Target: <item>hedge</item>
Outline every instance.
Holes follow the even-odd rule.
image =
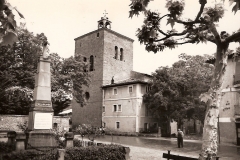
[[[65,154],[64,159],[67,160],[125,160],[125,158],[126,152],[124,147],[120,145],[114,145],[109,145],[92,146],[84,147],[74,147],[65,149]],[[57,149],[53,149],[47,150],[41,149],[41,151],[39,150],[23,150],[25,151],[7,153],[2,155],[3,160],[55,160],[58,158],[58,154]]]
[[[125,160],[125,156],[126,152],[124,147],[119,145],[100,145],[102,146],[98,146],[80,147],[75,147],[66,149],[65,156],[65,160],[114,160]]]
[[[43,149],[43,151],[31,150],[25,150],[17,152],[14,152],[16,151],[6,154],[2,155],[2,159],[5,160],[56,160],[58,156],[57,149],[50,149],[52,150],[47,151],[49,150],[44,151]]]
[[[14,144],[10,145],[5,142],[0,142],[0,154],[3,153],[9,153],[15,150],[15,145]]]

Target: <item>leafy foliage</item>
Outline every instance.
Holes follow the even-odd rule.
[[[65,156],[64,158],[67,160],[91,160],[95,159],[102,160],[110,159],[119,160],[125,160],[125,157],[126,151],[124,147],[119,145],[102,145],[100,146],[81,147],[77,147],[66,149]]]
[[[88,136],[88,139],[92,141],[94,141],[95,138],[101,134],[101,131],[97,128],[89,124],[80,124],[79,126],[75,128],[75,132],[79,134],[82,138],[82,141],[84,136]]]
[[[205,113],[205,109],[206,105],[203,103],[201,103],[199,97],[201,93],[205,92],[209,89],[214,67],[208,64],[204,64],[204,62],[209,56],[205,55],[205,57],[199,56],[191,56],[184,54],[180,55],[181,60],[173,64],[173,66],[169,68],[167,67],[161,67],[152,74],[153,78],[152,83],[152,88],[149,92],[144,95],[144,101],[146,105],[155,116],[161,118],[160,122],[164,122],[173,119],[179,121],[185,118],[191,118],[201,120],[203,123]]]
[[[0,46],[5,45],[12,45],[13,43],[18,41],[18,37],[16,31],[17,26],[14,17],[15,16],[12,11],[14,10],[18,13],[21,18],[24,18],[22,14],[15,8],[12,7],[10,3],[9,3],[5,0],[0,0],[0,20],[1,24],[0,29]]]
[[[207,103],[206,114],[204,122],[203,143],[201,153],[199,159],[204,159],[209,156],[216,155],[217,153],[217,119],[219,112],[221,97],[221,87],[223,82],[223,78],[226,70],[228,54],[227,52],[230,43],[235,42],[240,42],[240,29],[230,34],[225,31],[218,32],[217,27],[217,22],[223,17],[224,13],[223,3],[217,4],[210,8],[205,7],[207,0],[199,0],[199,10],[195,19],[189,19],[185,20],[183,19],[184,1],[178,0],[167,0],[166,8],[168,9],[168,13],[162,16],[157,13],[157,20],[152,20],[148,18],[154,13],[149,10],[147,12],[147,7],[148,3],[145,5],[142,0],[132,0],[130,7],[130,17],[137,15],[141,12],[145,14],[145,18],[150,20],[146,23],[144,20],[142,27],[137,30],[137,36],[140,43],[144,43],[146,50],[155,52],[162,51],[166,48],[172,49],[179,45],[191,43],[208,42],[214,43],[216,46],[216,51],[215,58],[216,58],[213,76],[210,87],[207,93],[203,94],[201,98],[210,103]],[[167,20],[167,24],[171,24],[172,31],[175,24],[182,26],[183,30],[174,30],[174,32],[165,31],[163,27],[160,26],[161,22],[165,17]],[[240,0],[229,0],[230,4],[235,3],[232,9],[232,11],[236,13],[239,9]],[[173,90],[175,86],[173,86],[166,84],[170,89],[169,91]],[[150,31],[154,30],[154,36],[149,36]],[[158,97],[165,101],[164,97],[159,93]],[[176,95],[181,95],[180,93],[176,92],[172,98],[177,97]],[[165,108],[170,103],[162,103]],[[155,21],[159,22],[157,25],[152,25]],[[165,84],[161,83],[163,88]],[[171,109],[168,106],[168,111]],[[165,69],[160,72],[164,72]],[[211,155],[208,153],[214,153]]]
[[[41,52],[41,46],[42,42],[41,39],[46,39],[45,34],[40,34],[35,36],[27,30],[20,28],[18,28],[17,34],[18,32],[19,41],[14,43],[12,46],[8,45],[9,46],[0,46],[0,60],[1,62],[0,67],[1,69],[0,74],[1,88],[0,92],[1,96],[1,108],[0,106],[1,113],[10,113],[27,114],[32,100],[32,90],[34,87],[34,77],[36,72],[37,62],[37,58]]]
[[[29,108],[33,100],[33,92],[35,80],[35,76],[37,69],[37,64],[39,57],[42,53],[42,43],[47,43],[47,37],[43,33],[35,35],[23,28],[19,28],[17,34],[18,32],[19,41],[14,43],[12,46],[0,46],[0,69],[1,67],[0,76],[0,82],[1,88],[0,93],[1,97],[0,108],[0,113],[5,114],[28,114]],[[78,59],[72,57],[65,59],[61,58],[57,53],[53,53],[49,55],[51,60],[51,74],[52,98],[53,106],[55,114],[59,113],[65,108],[69,106],[72,99],[74,95],[83,106],[84,102],[84,99],[82,95],[82,85],[88,85],[88,74],[82,71],[85,64]]]
[[[66,147],[66,142],[65,135],[67,132],[66,130],[62,129],[61,128],[63,127],[59,126],[56,128],[52,129],[52,132],[55,139],[57,143],[59,149],[60,147],[61,149]]]
[[[236,13],[239,9],[240,11],[240,0],[229,0],[230,4],[230,5],[235,2],[236,2],[232,9],[232,11]]]
[[[49,151],[45,150],[45,151],[27,150],[25,150],[18,152],[14,152],[16,151],[7,154],[3,154],[3,159],[6,160],[14,160],[12,159],[17,160],[47,160],[45,159],[52,160],[56,160],[58,158],[57,149],[52,150],[52,149]]]
[[[17,127],[22,131],[25,133],[27,130],[28,132],[28,121],[24,121],[24,123],[18,122]]]
[[[199,1],[200,7],[198,14],[194,20],[189,19],[185,21],[182,20],[182,13],[184,9],[185,5],[184,0],[166,0],[166,7],[168,10],[170,12],[162,16],[155,11],[147,10],[147,7],[150,1],[138,0],[132,0],[132,2],[130,5],[130,17],[133,17],[135,15],[139,15],[140,12],[143,12],[145,16],[142,27],[137,29],[137,35],[139,42],[144,44],[147,51],[151,51],[155,53],[159,51],[162,51],[166,48],[172,49],[179,45],[190,43],[194,43],[205,42],[209,41],[215,43],[217,42],[213,39],[215,38],[217,33],[212,28],[224,15],[224,11],[223,4],[217,4],[213,7],[209,7],[205,8],[206,0]],[[170,24],[172,29],[168,31],[162,30],[161,23],[164,18],[168,19],[167,20],[167,25]],[[185,29],[182,31],[178,31],[173,28],[176,23],[182,25]],[[230,2],[236,2],[236,4],[233,8],[234,11],[237,11],[236,8],[239,8],[239,0],[230,0]]]
[[[5,142],[0,142],[0,154],[5,153],[9,153],[15,150],[15,145],[13,144],[9,144]]]

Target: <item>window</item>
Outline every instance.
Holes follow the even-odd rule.
[[[114,88],[113,90],[113,94],[116,95],[117,95],[117,88]]]
[[[88,100],[89,100],[90,96],[89,92],[85,92],[85,99]]]
[[[102,112],[105,112],[105,106],[102,107]]]
[[[114,58],[117,59],[118,59],[118,48],[119,47],[115,46],[115,54]]]
[[[146,93],[150,91],[152,88],[150,85],[147,85],[146,88]]]
[[[92,54],[90,57],[90,71],[93,71],[94,69],[94,58]]]
[[[85,57],[83,57],[83,61],[86,62],[87,62],[87,58]]]
[[[120,122],[116,122],[116,128],[119,129],[120,127]]]
[[[129,93],[132,93],[133,91],[133,86],[129,86],[128,89]]]
[[[117,105],[114,105],[114,112],[117,112]]]
[[[120,48],[120,61],[123,61],[123,50],[124,49]]]
[[[122,110],[122,109],[121,105],[118,105],[118,112],[121,112]]]
[[[122,110],[121,104],[117,104],[119,105],[113,105],[113,111],[116,112],[121,112]]]
[[[57,123],[53,123],[53,128],[57,129],[58,125]]]
[[[97,33],[97,38],[99,38],[99,33]]]
[[[80,42],[79,46],[81,47],[82,44]]]

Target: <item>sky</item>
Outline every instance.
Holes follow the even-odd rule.
[[[23,14],[25,18],[20,20],[18,16],[16,15],[17,22],[25,22],[28,30],[36,34],[44,33],[47,37],[50,44],[50,53],[57,53],[62,57],[67,58],[74,55],[75,42],[74,39],[80,36],[95,30],[97,29],[97,21],[102,18],[106,9],[107,16],[112,23],[111,25],[111,29],[134,40],[133,47],[133,70],[144,73],[150,74],[156,70],[159,66],[170,66],[175,62],[179,60],[178,55],[182,53],[193,55],[214,54],[216,50],[216,46],[210,42],[208,43],[190,44],[179,46],[173,50],[167,49],[162,52],[155,53],[145,51],[145,46],[140,44],[136,36],[136,30],[141,27],[144,17],[142,14],[137,17],[129,18],[129,5],[132,0],[7,0],[11,5],[19,10]],[[230,33],[240,28],[240,10],[235,15],[231,10],[233,3],[230,7],[228,0],[225,0],[226,9],[224,18],[220,20],[219,24],[218,31],[226,31]],[[198,11],[200,6],[197,0],[185,0],[185,8],[183,16],[185,17],[194,18]],[[148,8],[158,12],[162,15],[166,14],[165,0],[155,0],[150,3]],[[166,26],[166,21],[163,21],[162,25],[164,29],[169,29],[170,25]],[[234,43],[230,45],[230,49],[234,49],[240,44]],[[176,24],[175,29],[181,29]],[[207,5],[213,5],[209,1]]]

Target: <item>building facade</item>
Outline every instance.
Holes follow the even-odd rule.
[[[103,127],[104,127],[111,131],[118,132],[137,133],[141,132],[154,131],[156,132],[158,129],[158,120],[150,115],[147,108],[143,102],[143,95],[150,89],[148,84],[149,76],[142,74],[141,76],[142,78],[139,77],[137,78],[133,76],[136,75],[136,72],[131,72],[131,78],[127,80],[116,82],[112,82],[112,84],[107,85],[103,86],[103,110],[102,117]]]

